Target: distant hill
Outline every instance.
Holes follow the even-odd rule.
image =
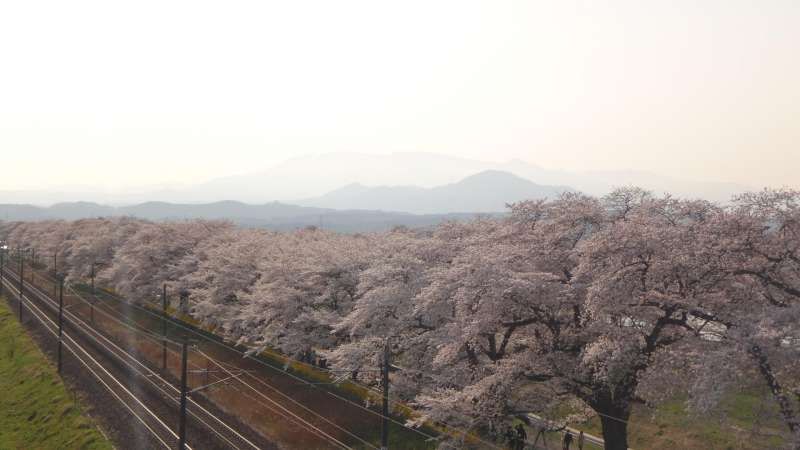
[[[169,220],[202,219],[214,220],[218,219],[229,220],[242,226],[263,228],[283,231],[312,226],[316,226],[339,232],[364,232],[388,230],[396,226],[419,227],[426,227],[450,220],[468,220],[474,218],[475,214],[465,213],[420,215],[397,212],[354,210],[339,210],[292,205],[276,202],[259,205],[253,205],[232,201],[223,201],[206,204],[177,204],[162,202],[150,202],[124,207],[113,207],[84,202],[56,204],[51,207],[39,207],[30,205],[0,204],[0,220],[16,221],[33,221],[51,219],[60,219],[71,220],[94,217],[129,216],[156,221]]]
[[[179,204],[163,202],[148,202],[136,205],[114,208],[115,215],[123,215],[146,218],[153,220],[167,220],[200,218],[208,219],[252,220],[250,221],[309,216],[317,216],[321,214],[327,214],[331,212],[315,208],[311,208],[274,202],[260,205],[253,205],[235,201],[222,201],[206,204]]]
[[[90,217],[96,217],[109,216],[114,214],[115,208],[90,202],[66,202],[64,203],[58,203],[47,208],[47,213],[62,219],[69,220],[73,220]]]
[[[254,172],[218,178],[191,185],[164,185],[157,187],[130,187],[120,190],[107,190],[82,186],[63,186],[56,190],[0,190],[0,202],[6,203],[43,205],[80,200],[109,205],[128,205],[151,201],[178,203],[207,203],[225,200],[234,200],[252,204],[262,204],[275,201],[296,204],[301,201],[315,200],[345,186],[356,183],[364,187],[370,186],[431,188],[452,184],[483,171],[504,171],[542,185],[565,186],[596,196],[604,195],[615,187],[635,185],[660,194],[666,192],[679,196],[727,202],[732,195],[754,189],[751,187],[709,180],[689,180],[670,177],[644,171],[620,170],[570,171],[544,168],[521,160],[498,162],[483,161],[431,153],[401,152],[386,154],[369,154],[349,152],[337,152],[293,158],[267,168],[259,169],[257,160],[253,162]],[[532,151],[529,160],[536,161],[536,153]],[[392,209],[381,204],[381,209]],[[354,190],[359,186],[350,186]]]
[[[239,225],[284,230],[313,226],[345,232],[378,231],[398,226],[421,227],[434,225],[447,220],[468,220],[479,214],[500,215],[506,210],[506,204],[529,198],[552,198],[571,188],[560,186],[548,186],[540,185],[503,171],[487,170],[453,183],[434,187],[397,186],[369,187],[358,184],[351,184],[318,197],[295,204],[276,202],[253,204],[227,200],[210,203],[176,203],[153,201],[127,206],[110,206],[89,202],[58,203],[49,207],[13,204],[0,205],[0,220],[29,220],[62,219],[71,220],[94,217],[129,216],[151,220],[216,219],[231,220]]]
[[[357,183],[369,186],[409,186],[432,187],[454,182],[491,167],[484,162],[430,153],[403,152],[381,155],[350,152],[337,152],[289,159],[272,167],[250,173],[219,178],[184,189],[174,194],[191,201],[198,200],[217,200],[223,198],[233,198],[252,203],[277,200],[295,203],[299,200],[318,197],[348,184]]]
[[[357,183],[351,184],[319,197],[298,202],[303,205],[339,209],[388,210],[424,214],[501,212],[506,210],[506,204],[526,199],[553,198],[563,192],[573,190],[565,186],[548,186],[540,185],[504,171],[488,170],[468,177],[458,182],[437,187],[427,188],[412,186],[388,186],[368,187]]]
[[[17,221],[30,221],[41,220],[55,217],[52,216],[48,216],[47,209],[31,205],[23,204],[2,204],[0,207],[0,220]]]
[[[488,170],[503,171],[543,185],[566,186],[596,196],[604,195],[616,187],[635,185],[661,194],[666,192],[679,196],[727,202],[733,194],[744,192],[753,188],[732,183],[675,178],[645,171],[621,170],[570,171],[544,168],[521,160],[512,160],[505,162],[490,162],[431,153],[413,152],[399,152],[388,154],[368,154],[349,152],[338,152],[290,159],[272,167],[251,173],[221,178],[175,191],[169,194],[184,201],[205,201],[231,198],[253,203],[276,200],[297,203],[319,198],[336,189],[355,183],[365,186],[415,186],[429,188],[458,182],[466,177]],[[537,158],[532,154],[530,160]]]

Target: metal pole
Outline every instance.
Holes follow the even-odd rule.
[[[58,326],[58,373],[60,374],[62,370],[62,341],[63,319],[63,300],[64,278],[59,276],[59,303]]]
[[[3,286],[4,262],[5,249],[1,248],[0,248],[0,294],[2,294]]]
[[[166,289],[166,285],[164,282],[162,293],[162,337],[163,335],[162,344],[162,369],[166,371],[167,365],[167,302]]]
[[[24,252],[20,252],[20,277],[19,282],[20,280],[19,291],[19,321],[22,322],[23,304],[24,277]]]
[[[53,273],[54,281],[53,285],[54,293],[54,298],[57,294],[57,284],[55,280],[58,278],[57,265],[57,252],[53,252]]]
[[[91,290],[92,296],[90,299],[90,322],[94,325],[94,310],[95,296],[96,298],[95,291],[95,262],[93,262],[91,266]]]
[[[390,357],[389,352],[389,340],[388,337],[385,343],[382,370],[382,396],[381,441],[381,450],[388,450],[389,416],[389,361]]]
[[[185,338],[182,345],[181,366],[181,391],[180,404],[179,431],[179,436],[178,450],[185,450],[186,446],[185,436],[186,428],[185,430],[186,425],[187,381],[187,364],[188,344]]]

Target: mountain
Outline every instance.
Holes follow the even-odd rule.
[[[410,186],[388,186],[368,187],[358,183],[351,184],[319,197],[298,202],[302,205],[327,208],[401,211],[419,214],[452,213],[456,212],[464,213],[500,212],[506,210],[506,204],[526,199],[553,198],[562,192],[573,189],[563,186],[547,186],[536,184],[508,172],[489,170],[468,177],[455,183],[429,188]]]
[[[7,220],[75,219],[106,216],[131,216],[150,220],[219,219],[230,220],[240,225],[281,230],[310,226],[317,226],[338,231],[355,232],[386,230],[396,226],[422,227],[436,224],[446,220],[467,220],[475,217],[477,213],[503,213],[508,203],[530,198],[553,197],[570,188],[539,185],[506,172],[496,171],[484,171],[454,183],[430,188],[410,186],[386,187],[367,187],[360,184],[351,184],[297,205],[278,202],[251,204],[231,200],[196,204],[153,201],[127,206],[109,206],[88,202],[60,203],[47,207],[11,204],[0,205],[0,218]]]
[[[317,216],[321,214],[331,212],[315,208],[311,208],[274,202],[267,204],[255,205],[234,201],[221,201],[207,204],[176,204],[164,202],[148,202],[136,205],[115,208],[115,215],[124,215],[145,218],[152,220],[175,220],[196,218],[214,220],[219,219],[242,220],[268,220],[272,219],[308,216]]]
[[[50,218],[47,214],[46,209],[32,205],[22,204],[0,204],[0,220],[13,221],[32,221]]]
[[[590,171],[582,172],[548,169],[520,160],[492,162],[429,153],[405,152],[386,154],[367,154],[348,152],[339,152],[290,159],[274,166],[249,173],[225,177],[187,186],[138,187],[123,191],[93,190],[85,186],[60,188],[56,191],[0,191],[0,203],[31,203],[40,205],[79,200],[90,201],[102,204],[127,205],[151,201],[178,203],[207,203],[232,199],[251,204],[262,204],[270,202],[298,203],[302,200],[315,199],[354,183],[364,186],[413,186],[428,188],[456,183],[472,175],[489,170],[507,172],[542,185],[565,186],[593,195],[604,195],[617,186],[636,185],[653,191],[658,194],[668,192],[678,196],[727,202],[733,194],[754,189],[748,186],[704,180],[697,181],[668,177],[644,171],[621,170],[617,171]],[[257,166],[259,161],[251,161],[251,165]],[[392,209],[382,204],[380,209]]]
[[[300,206],[275,202],[267,204],[254,205],[231,201],[203,204],[177,204],[162,202],[150,202],[124,207],[114,207],[85,202],[63,203],[48,207],[41,207],[30,205],[0,204],[0,220],[8,220],[33,221],[51,219],[65,219],[70,220],[92,217],[131,216],[149,220],[220,219],[229,220],[242,226],[285,231],[311,226],[316,226],[339,232],[360,232],[383,231],[397,226],[418,227],[426,227],[450,220],[470,220],[477,215],[466,213],[417,215],[399,212],[353,210],[338,210]]]
[[[67,220],[73,220],[90,217],[100,217],[112,215],[116,208],[89,202],[65,202],[54,204],[47,209],[47,213],[56,217]]]
[[[610,171],[572,171],[548,169],[520,160],[497,163],[430,153],[402,152],[387,154],[368,154],[340,152],[291,159],[270,168],[252,173],[221,178],[170,193],[185,201],[205,201],[229,198],[258,203],[277,200],[303,204],[310,199],[315,200],[345,186],[354,193],[360,186],[413,186],[429,188],[453,183],[480,172],[492,170],[506,172],[543,185],[567,186],[592,195],[604,195],[616,187],[634,185],[651,190],[658,194],[667,192],[680,196],[726,202],[734,194],[753,189],[744,185],[706,180],[688,180],[664,176],[645,171],[624,170]],[[381,209],[392,209],[383,205]]]
[[[431,187],[454,182],[491,167],[491,163],[435,154],[406,152],[382,155],[340,152],[294,158],[267,169],[251,173],[220,178],[173,192],[182,201],[208,201],[234,198],[241,201],[256,203],[276,200],[296,203],[300,199],[314,198],[349,184],[355,183],[371,186],[410,186]]]

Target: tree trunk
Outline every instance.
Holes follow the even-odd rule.
[[[628,416],[626,413],[625,417],[610,416],[602,415],[600,416],[602,427],[602,431],[604,442],[604,450],[628,450],[627,433],[627,424]]]
[[[779,405],[780,411],[785,423],[794,436],[800,436],[800,422],[791,404],[790,400],[784,391],[781,385],[775,376],[770,364],[768,358],[759,345],[753,344],[748,351],[757,364],[760,372],[765,381],[769,387],[774,398]]]
[[[630,389],[624,389],[625,386],[619,386],[616,397],[612,394],[608,392],[600,393],[589,401],[589,405],[598,415],[601,421],[604,444],[605,450],[628,450],[628,435],[627,428],[631,407],[631,401],[629,396],[624,393],[633,391]]]

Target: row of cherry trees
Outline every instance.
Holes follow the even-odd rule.
[[[60,268],[73,280],[85,280],[95,264],[99,281],[137,302],[153,301],[162,283],[190,293],[190,313],[226,336],[256,349],[273,346],[293,356],[322,353],[333,368],[350,372],[372,384],[387,338],[396,363],[404,369],[393,375],[395,392],[418,406],[427,419],[494,430],[511,417],[544,411],[556,404],[571,404],[576,418],[599,414],[607,449],[627,449],[627,421],[636,402],[654,403],[688,391],[692,410],[711,411],[727,389],[741,384],[742,378],[758,374],[772,394],[791,437],[800,445],[800,363],[800,192],[783,190],[745,194],[724,207],[703,201],[659,197],[628,187],[600,199],[572,193],[550,201],[526,201],[511,205],[507,218],[443,224],[430,230],[396,229],[387,233],[344,235],[311,228],[285,234],[237,227],[225,222],[192,221],[158,223],[122,218],[1,224],[0,233],[12,246],[35,247],[39,254],[58,254]]]

